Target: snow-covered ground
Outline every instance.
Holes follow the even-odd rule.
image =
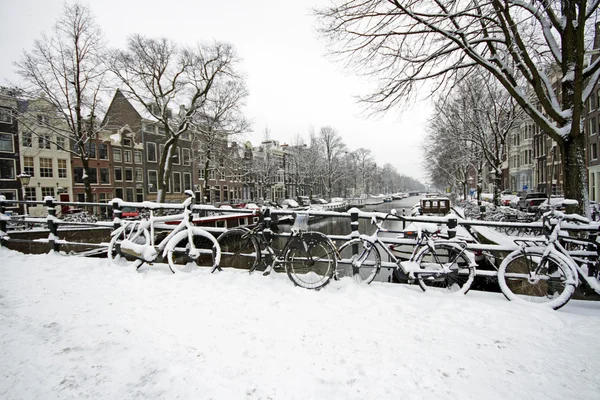
[[[560,312],[507,302],[500,294],[472,292],[465,296],[445,296],[422,292],[415,287],[378,283],[364,288],[345,278],[318,292],[295,288],[283,273],[268,277],[229,269],[212,275],[206,270],[189,275],[171,275],[165,264],[136,270],[109,266],[106,259],[86,259],[56,255],[24,255],[0,247],[0,399],[14,399],[376,399],[598,399],[600,391],[600,303],[572,301]]]

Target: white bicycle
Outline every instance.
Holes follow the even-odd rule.
[[[108,258],[111,263],[119,265],[134,263],[137,269],[144,263],[153,264],[162,254],[162,259],[166,259],[172,272],[190,272],[200,267],[211,267],[213,272],[219,268],[221,249],[216,239],[207,231],[194,225],[191,221],[194,193],[188,190],[184,193],[189,197],[183,201],[183,213],[164,216],[155,216],[151,209],[149,218],[140,220],[122,221],[121,226],[111,233],[112,238],[108,248]],[[157,243],[155,231],[157,227],[172,230]],[[181,221],[173,230],[166,222]]]

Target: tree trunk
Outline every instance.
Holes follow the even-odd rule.
[[[587,179],[585,160],[585,146],[583,134],[574,135],[571,132],[571,139],[563,142],[563,155],[562,160],[563,172],[564,192],[565,198],[574,199],[579,201],[576,212],[582,215],[589,215],[589,207],[585,207],[588,202]]]

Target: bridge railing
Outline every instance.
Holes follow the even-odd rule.
[[[181,203],[127,202],[120,199],[113,199],[107,203],[65,202],[57,201],[51,197],[44,198],[44,202],[7,200],[0,195],[0,242],[29,243],[29,250],[34,246],[39,247],[40,252],[51,250],[58,251],[80,247],[90,251],[96,248],[105,250],[110,239],[110,232],[121,224],[123,208],[128,207],[145,210],[179,211],[183,207]],[[350,229],[348,234],[328,234],[339,246],[344,242],[367,232],[359,232],[360,219],[369,220],[374,217],[380,220],[387,217],[398,222],[401,230],[388,230],[388,235],[380,238],[387,245],[397,244],[412,246],[417,242],[413,239],[396,237],[411,223],[431,223],[440,225],[449,237],[454,237],[459,227],[464,228],[474,239],[468,244],[468,248],[475,251],[510,251],[517,247],[503,243],[480,243],[476,227],[502,228],[507,226],[528,229],[542,229],[541,222],[498,222],[463,219],[453,214],[445,216],[413,216],[398,215],[391,217],[387,213],[362,211],[356,208],[344,212],[313,210],[306,211],[312,217],[347,219]],[[113,216],[111,220],[88,222],[67,221],[56,216],[58,206],[72,206],[83,209],[94,207],[107,207],[111,209]],[[43,204],[47,210],[47,217],[36,217],[22,216],[10,217],[6,215],[6,207],[15,204]],[[207,205],[193,205],[192,211],[198,216],[205,217],[230,213],[244,213],[250,215],[257,215],[255,210],[224,208]],[[563,229],[569,231],[598,231],[600,223],[591,223],[590,225],[566,224]],[[9,229],[12,224],[35,226],[44,226],[44,230],[13,231]],[[271,209],[270,211],[276,219],[291,215],[298,211],[287,209]],[[226,230],[229,226],[202,226],[216,236]],[[100,231],[70,237],[65,233],[75,229],[80,233],[84,229]],[[173,229],[163,225],[162,229]],[[21,250],[27,250],[21,245]]]

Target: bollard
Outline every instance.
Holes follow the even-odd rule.
[[[59,245],[57,241],[58,238],[57,233],[58,225],[55,220],[56,216],[55,201],[54,197],[48,196],[44,199],[47,209],[48,217],[47,215],[48,228],[50,232],[49,236],[49,240],[50,246],[52,251],[59,252]]]
[[[480,208],[480,218],[481,220],[485,219],[486,206],[485,205],[481,205]]]

